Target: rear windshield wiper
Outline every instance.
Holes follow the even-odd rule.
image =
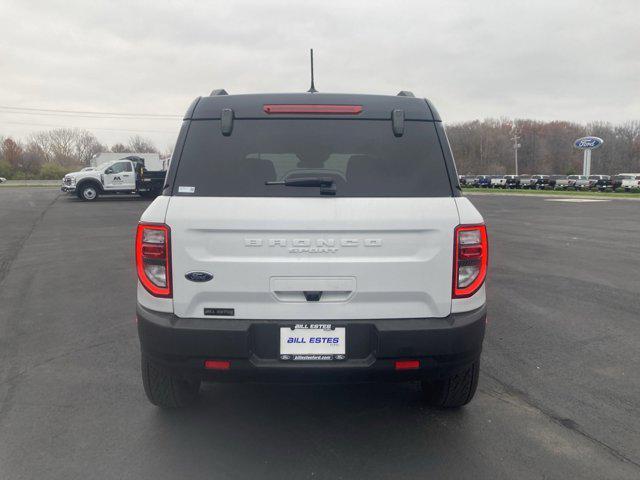
[[[320,187],[320,194],[331,195],[335,195],[336,191],[333,178],[328,177],[302,177],[298,178],[288,179],[281,181],[266,181],[264,185],[280,185],[298,187]]]

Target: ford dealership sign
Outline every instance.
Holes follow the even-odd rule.
[[[575,140],[574,145],[577,149],[589,150],[595,149],[601,146],[605,142],[601,138],[592,136],[588,136]]]

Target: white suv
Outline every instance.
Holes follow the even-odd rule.
[[[319,94],[228,95],[217,93],[195,100],[187,111],[163,192],[143,213],[136,235],[137,309],[144,386],[150,402],[165,407],[184,406],[195,399],[202,381],[421,381],[427,403],[442,407],[456,407],[469,403],[476,390],[486,314],[484,285],[488,256],[487,232],[481,216],[467,198],[462,197],[451,152],[440,117],[430,102],[403,91],[399,96]]]

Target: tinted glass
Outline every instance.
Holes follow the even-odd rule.
[[[406,121],[404,136],[394,137],[390,121],[377,120],[276,119],[272,120],[235,120],[231,136],[221,135],[219,120],[200,120],[191,122],[173,186],[173,195],[218,196],[319,196],[319,187],[297,187],[278,185],[265,185],[265,181],[277,181],[306,177],[330,177],[334,182],[337,196],[439,196],[451,196],[452,192],[442,152],[433,122]]]

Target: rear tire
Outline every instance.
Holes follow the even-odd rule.
[[[479,359],[462,371],[450,377],[435,381],[422,381],[423,399],[427,405],[439,408],[457,408],[467,404],[472,400],[476,391],[479,377]]]
[[[193,403],[198,395],[200,387],[200,381],[176,376],[171,374],[160,366],[151,361],[144,355],[142,355],[141,364],[143,384],[146,395],[151,403],[160,407],[171,409],[185,407]]]

